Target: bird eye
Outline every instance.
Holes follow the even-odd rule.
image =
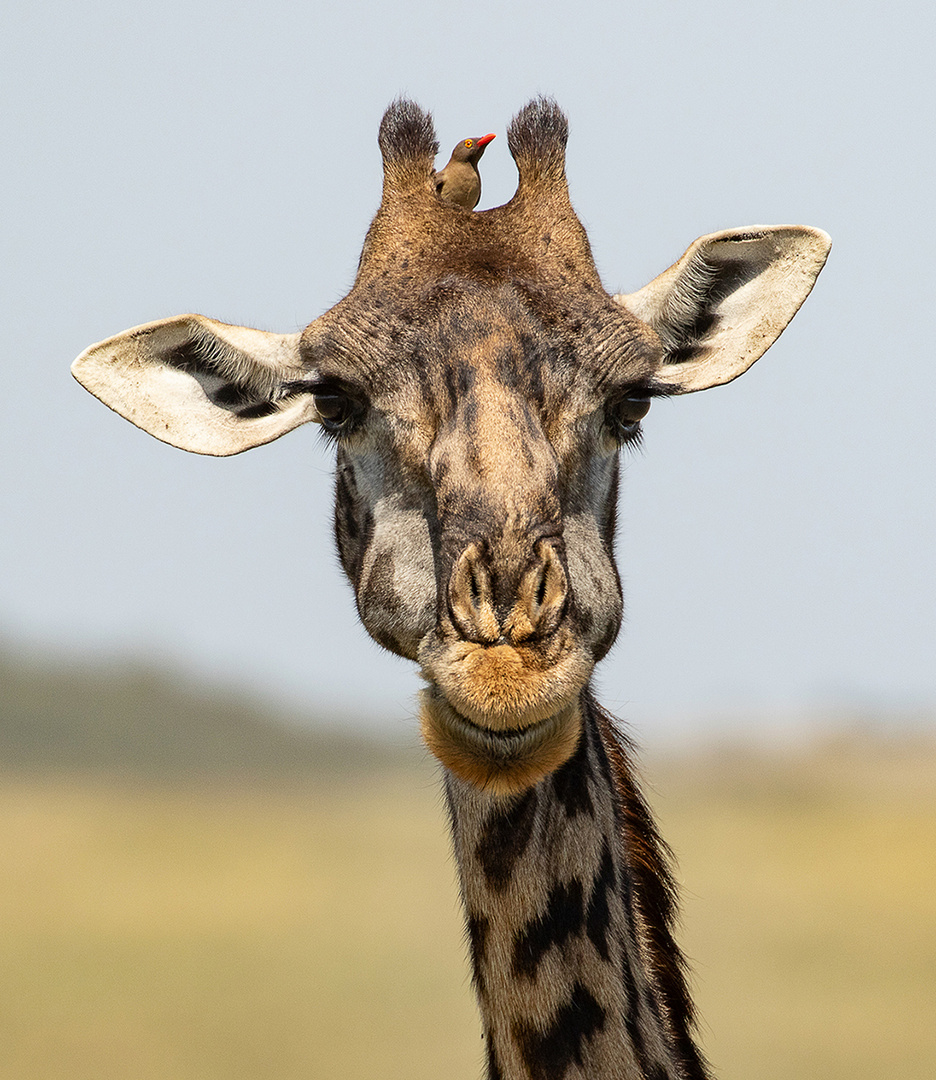
[[[465,147],[470,149],[473,145],[473,140],[471,139],[467,139],[463,142]]]
[[[611,406],[608,411],[609,426],[617,438],[624,442],[631,440],[639,435],[640,427],[640,422],[649,412],[651,402],[649,398],[636,395],[631,395],[620,399]]]
[[[330,432],[337,432],[346,427],[354,412],[354,404],[348,396],[332,392],[333,393],[317,393],[313,394],[314,405],[324,428]]]

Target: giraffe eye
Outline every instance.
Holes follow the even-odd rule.
[[[356,411],[354,402],[347,395],[331,392],[327,393],[314,393],[313,399],[316,410],[321,420],[322,425],[328,432],[338,432],[346,427]]]
[[[630,395],[622,398],[613,403],[608,410],[608,419],[609,427],[617,438],[623,443],[638,437],[640,432],[640,422],[649,412],[651,402],[649,398],[637,395]]]

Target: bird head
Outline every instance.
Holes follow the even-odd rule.
[[[491,133],[478,138],[466,138],[457,144],[452,155],[452,160],[476,163],[482,155],[487,144],[495,138],[495,134]]]

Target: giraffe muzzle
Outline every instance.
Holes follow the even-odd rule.
[[[590,676],[595,661],[568,618],[571,599],[561,540],[549,536],[527,545],[528,557],[519,573],[508,574],[500,552],[483,541],[470,541],[453,561],[448,580],[445,608],[434,631],[423,640],[418,653],[424,674],[433,687],[435,728],[444,727],[446,746],[461,742],[484,748],[487,759],[502,751],[509,761],[518,761],[535,745],[537,757],[551,738],[549,723],[564,715],[562,745],[568,750],[571,709]],[[460,729],[457,716],[468,726]]]

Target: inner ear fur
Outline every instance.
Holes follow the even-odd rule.
[[[615,295],[613,299],[655,329],[664,347],[664,365],[658,376],[677,393],[687,393],[726,383],[745,372],[774,342],[807,297],[828,256],[832,241],[824,231],[808,227],[783,225],[740,228],[706,235],[693,243],[679,261],[636,293]]]
[[[82,385],[112,409],[153,436],[182,449],[198,453],[219,456],[235,454],[270,441],[305,422],[317,419],[311,395],[286,391],[283,385],[311,374],[302,368],[299,351],[300,333],[284,335],[229,325],[193,313],[139,326],[87,348],[74,362],[71,372]]]

